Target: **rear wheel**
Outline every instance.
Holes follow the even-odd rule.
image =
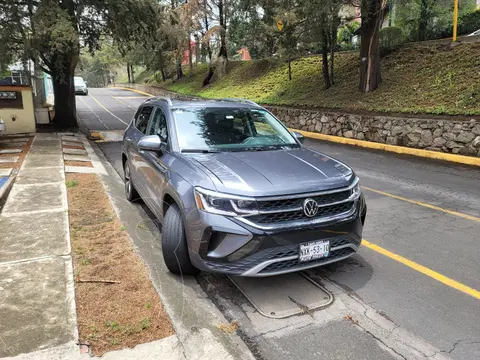
[[[184,221],[180,210],[176,204],[172,204],[167,211],[164,218],[162,230],[162,250],[165,263],[169,271],[175,274],[183,274],[187,275],[196,273],[199,271],[192,264],[189,256],[187,242],[184,227]]]
[[[131,202],[136,200],[140,197],[134,186],[131,177],[130,165],[128,163],[128,159],[124,164],[124,173],[125,191],[126,199]]]

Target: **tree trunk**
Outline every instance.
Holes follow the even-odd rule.
[[[183,79],[183,72],[181,60],[179,60],[178,59],[176,68],[177,76],[177,80],[181,79],[182,77]]]
[[[189,35],[188,43],[189,43],[188,47],[189,57],[189,76],[192,76],[193,74],[193,56],[192,52],[191,39]]]
[[[331,82],[329,72],[329,68],[328,53],[329,55],[328,40],[329,35],[327,29],[323,29],[321,33],[322,55],[322,69],[324,84],[324,89],[327,89],[331,87]]]
[[[73,129],[78,127],[76,116],[76,107],[74,83],[73,81],[74,71],[70,71],[68,74],[66,73],[61,76],[58,75],[54,72],[52,72],[52,79],[55,102],[55,116],[53,120],[56,128],[61,129]]]
[[[361,34],[360,57],[360,82],[359,87],[362,92],[368,92],[376,90],[381,82],[379,43],[379,31],[383,18],[383,0],[362,0],[362,21]]]
[[[135,83],[134,71],[133,64],[130,64],[130,68],[131,78],[132,83]]]
[[[335,83],[334,78],[334,65],[335,53],[337,42],[337,35],[338,27],[340,24],[340,20],[338,16],[335,16],[333,20],[333,24],[331,28],[330,49],[330,80],[332,87]]]
[[[421,41],[425,41],[426,39],[426,33],[429,15],[429,0],[421,0],[420,9],[420,15],[418,27],[418,40]]]
[[[166,80],[166,75],[165,70],[163,67],[161,70],[162,78],[163,82],[167,81]]]
[[[288,61],[288,76],[290,82],[292,79],[291,61],[291,59],[289,56]]]
[[[131,83],[131,79],[130,68],[130,64],[131,63],[127,62],[127,69],[128,79],[128,83]]]

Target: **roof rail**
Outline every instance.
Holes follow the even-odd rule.
[[[148,102],[149,101],[158,100],[162,100],[166,101],[169,106],[172,106],[172,102],[170,98],[163,96],[155,96],[153,97],[148,98],[144,101]]]
[[[243,103],[247,103],[252,105],[259,106],[256,102],[253,101],[248,99],[234,98],[222,98],[217,100],[223,101],[238,102]]]

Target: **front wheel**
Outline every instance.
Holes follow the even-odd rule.
[[[187,242],[184,227],[184,221],[180,210],[176,204],[172,204],[167,210],[164,219],[162,229],[162,249],[164,261],[169,271],[175,274],[186,275],[198,273],[198,270],[192,264],[189,255]]]
[[[131,176],[130,166],[127,159],[124,164],[124,173],[125,191],[125,195],[127,200],[131,202],[136,201],[139,197],[139,195],[134,186],[132,181]]]

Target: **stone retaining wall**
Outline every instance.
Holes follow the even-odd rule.
[[[275,106],[265,106],[290,128],[349,138],[429,150],[480,157],[480,121],[474,119],[462,121],[458,120],[420,118],[412,118],[392,116],[356,115],[339,112],[326,112],[319,110],[309,110]],[[125,85],[154,95],[187,99],[191,97],[167,91],[158,87],[135,84]]]

